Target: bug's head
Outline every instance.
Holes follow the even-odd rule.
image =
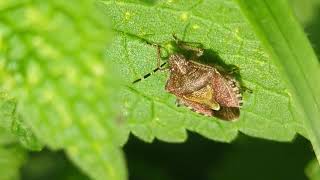
[[[170,70],[175,71],[177,71],[181,73],[182,74],[186,74],[187,72],[188,62],[183,55],[171,55],[169,59],[169,64]]]

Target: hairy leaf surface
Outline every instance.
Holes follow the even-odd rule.
[[[270,61],[270,57],[264,50],[235,2],[218,0],[211,1],[201,0],[199,1],[157,1],[153,3],[142,3],[142,1],[104,1],[105,13],[112,17],[113,29],[117,32],[112,45],[108,50],[109,59],[120,71],[126,83],[121,90],[127,114],[128,123],[131,131],[137,136],[147,141],[152,141],[155,137],[165,141],[184,141],[186,137],[186,129],[197,132],[211,139],[228,142],[234,139],[239,132],[252,136],[282,141],[289,141],[298,133],[305,134],[302,126],[298,119],[294,118],[291,107],[291,98],[275,64]],[[133,85],[132,81],[153,70],[156,66],[156,49],[146,42],[158,44],[165,46],[171,41],[173,33],[185,41],[199,43],[203,45],[207,51],[213,51],[220,57],[225,64],[231,64],[240,68],[240,73],[243,85],[251,89],[254,93],[244,93],[244,106],[241,111],[241,118],[235,122],[226,122],[210,117],[204,117],[191,111],[186,108],[176,107],[175,102],[175,97],[164,90],[165,83],[169,72],[159,72],[141,82]]]

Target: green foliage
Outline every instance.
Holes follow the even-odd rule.
[[[125,179],[126,173],[122,153],[118,145],[116,133],[117,129],[109,114],[108,107],[109,102],[107,86],[107,79],[109,75],[105,68],[104,53],[109,34],[106,30],[105,20],[91,0],[71,1],[57,0],[47,1],[11,0],[9,1],[1,1],[0,6],[0,72],[1,90],[7,92],[17,100],[17,120],[13,126],[12,133],[16,135],[24,145],[33,149],[39,149],[39,145],[30,139],[28,126],[39,140],[39,141],[52,149],[65,149],[70,158],[83,170],[95,179]]]
[[[11,99],[8,98],[6,94],[1,93],[0,96],[0,139],[0,180],[6,180],[19,179],[19,170],[20,166],[24,163],[26,154],[25,150],[17,143],[18,141],[16,137],[11,133],[12,123],[14,122],[15,110],[15,102]]]
[[[43,146],[38,140],[35,136],[30,128],[26,126],[26,125],[19,116],[15,115],[15,116],[12,122],[11,129],[11,133],[13,133],[16,137],[21,145],[30,150],[36,151],[40,151],[43,147]]]
[[[9,145],[5,146],[0,146],[0,179],[3,180],[18,180],[20,176],[19,171],[20,166],[24,163],[26,158],[26,154],[25,150],[21,147],[17,145]]]
[[[287,82],[288,86],[287,92],[289,93],[292,100],[292,112],[296,115],[295,118],[300,120],[304,125],[314,149],[318,159],[320,160],[320,130],[319,132],[320,123],[319,119],[320,115],[320,83],[314,83],[319,81],[320,73],[320,67],[316,56],[307,38],[299,25],[292,15],[288,3],[284,0],[276,1],[272,3],[268,1],[252,0],[248,1],[244,0],[237,0],[244,13],[248,18],[261,41],[264,46],[269,53],[271,58],[278,68],[284,80]]]
[[[303,1],[297,0],[289,0],[290,3],[295,13],[294,13],[301,24],[305,25],[310,23],[316,17],[318,8],[319,8],[320,2],[319,0],[307,0]]]
[[[317,159],[315,159],[311,161],[308,165],[306,169],[306,173],[309,179],[310,180],[316,180],[320,179],[320,167],[318,162]]]
[[[140,3],[140,1],[105,1],[105,13],[112,18],[113,29],[117,32],[113,42],[108,51],[108,58],[121,73],[126,83],[121,90],[123,94],[125,107],[129,126],[133,134],[147,141],[152,141],[155,137],[162,140],[180,142],[186,139],[185,129],[191,130],[215,140],[228,142],[234,139],[239,131],[252,136],[282,141],[289,141],[298,133],[305,134],[301,123],[292,112],[296,109],[291,109],[291,100],[287,85],[283,81],[276,66],[271,62],[269,57],[262,47],[260,43],[237,6],[233,1],[217,1],[188,1],[184,3],[177,1],[160,1],[151,5]],[[216,52],[226,64],[233,64],[240,68],[241,78],[245,86],[253,90],[253,94],[245,93],[244,98],[245,102],[238,122],[225,122],[212,118],[203,117],[192,112],[186,108],[176,107],[175,103],[175,97],[164,91],[164,87],[168,72],[157,73],[142,82],[132,85],[132,81],[149,72],[156,67],[156,49],[149,45],[145,41],[157,43],[167,46],[172,39],[172,33],[175,33],[186,41],[202,43],[206,49]]]
[[[316,88],[318,84],[310,85],[317,80],[319,71],[313,61],[316,59],[304,36],[282,0],[276,3],[274,7],[282,10],[279,19],[275,18],[263,5],[256,1],[258,9],[248,10],[248,2],[227,0],[169,0],[165,1],[133,0],[106,0],[99,3],[100,10],[111,19],[113,34],[108,31],[107,19],[97,8],[92,0],[51,0],[47,1],[35,0],[7,0],[0,3],[0,91],[9,94],[0,99],[0,151],[0,157],[8,157],[7,165],[12,173],[6,173],[11,180],[18,177],[17,170],[24,160],[26,149],[40,151],[45,145],[53,150],[64,150],[70,159],[93,179],[103,179],[122,180],[127,178],[121,146],[126,142],[129,132],[148,142],[158,139],[169,142],[184,142],[187,137],[186,130],[193,131],[216,141],[229,142],[235,139],[240,132],[251,136],[280,141],[291,141],[297,133],[308,136],[317,148],[319,142],[315,128],[319,127],[314,120],[317,114],[315,111],[319,98],[309,99],[319,93]],[[174,96],[164,91],[164,86],[169,72],[158,72],[142,82],[132,85],[132,81],[153,70],[156,66],[156,49],[146,42],[158,43],[170,49],[173,33],[184,40],[203,44],[207,52],[216,53],[225,64],[231,64],[240,68],[241,83],[254,92],[244,94],[245,103],[239,120],[235,122],[226,122],[213,118],[203,117],[183,107],[176,107]],[[292,40],[278,30],[274,24],[255,24],[254,17],[261,18],[262,14],[266,16],[267,23],[277,20],[283,22],[290,21],[281,26],[280,30],[288,29],[288,35]],[[307,65],[297,65],[298,60],[306,56],[310,58]],[[245,12],[254,26],[250,26],[241,11]],[[302,120],[310,120],[306,129]],[[304,99],[296,95],[300,93],[307,96]],[[290,49],[296,42],[300,46]],[[107,45],[112,34],[112,43]],[[285,64],[287,59],[293,64]],[[299,77],[294,76],[296,69]],[[239,9],[237,2],[241,5]]]

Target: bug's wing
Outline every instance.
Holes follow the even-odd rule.
[[[221,105],[219,106],[230,107],[240,107],[241,105],[241,100],[240,102],[241,95],[236,81],[230,78],[222,76],[221,74],[217,72],[213,77],[212,83],[212,87],[214,91],[216,101]]]
[[[212,89],[210,84],[208,84],[208,85],[201,89],[197,91],[195,91],[189,94],[184,95],[183,97],[188,100],[202,104],[208,107],[213,110],[218,110],[220,109],[220,105],[215,101],[214,94],[215,96],[213,89]]]
[[[187,74],[182,74],[181,72],[174,69],[170,70],[170,75],[165,88],[167,91],[177,95],[183,95],[192,93],[201,89],[208,85],[211,81],[212,77],[212,73],[205,70],[197,69],[196,69],[189,67],[188,70],[187,68],[188,72]]]
[[[220,110],[218,111],[214,111],[212,112],[214,117],[216,117],[220,119],[230,121],[238,119],[240,115],[240,109],[237,107],[220,107]]]
[[[177,102],[176,102],[178,106],[182,105],[185,106],[191,110],[199,114],[206,116],[213,116],[213,110],[209,108],[209,107],[199,103],[182,98],[177,98]]]

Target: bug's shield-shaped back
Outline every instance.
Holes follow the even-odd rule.
[[[214,116],[224,120],[232,120],[238,118],[240,114],[239,106],[241,106],[240,101],[241,95],[235,80],[230,76],[222,74],[214,67],[201,64],[187,59],[182,55],[172,55],[169,59],[169,67],[170,75],[165,88],[169,93],[174,94],[177,98],[177,103],[185,106],[200,114],[208,116]]]
[[[185,102],[184,105],[190,105],[194,107],[190,107],[198,112],[203,114],[204,109],[212,110],[219,110],[220,106],[215,100],[215,96],[212,85],[212,77],[213,73],[210,69],[206,68],[187,60],[181,55],[172,55],[169,59],[170,72],[170,76],[167,82],[166,86],[166,90],[174,95],[181,100]]]
[[[216,111],[220,109],[220,105],[215,101],[214,92],[211,86],[208,83],[208,85],[201,89],[197,91],[192,92],[191,94],[187,94],[183,96],[186,99],[195,102],[205,105],[206,105],[211,109]]]
[[[240,107],[242,100],[241,102],[242,97],[239,88],[239,86],[236,81],[232,78],[226,75],[224,75],[224,76],[217,71],[215,71],[212,80],[213,89],[215,96],[216,101],[221,105],[219,106],[230,107]]]

